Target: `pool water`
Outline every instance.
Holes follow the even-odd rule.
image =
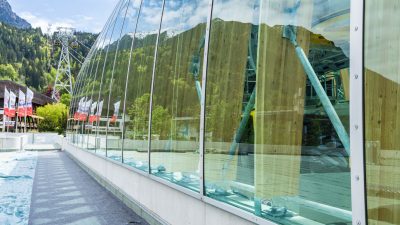
[[[20,225],[28,224],[30,208],[32,188],[37,159],[37,152],[28,152],[22,151],[20,152],[0,152],[0,224],[7,225],[22,224]]]

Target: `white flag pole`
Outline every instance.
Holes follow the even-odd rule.
[[[27,87],[25,99],[24,112],[24,125],[25,123],[24,129],[24,133],[28,132],[27,131],[27,116],[26,118],[27,114],[26,116],[27,112],[27,108],[29,99],[28,100],[29,96],[28,97],[29,93],[29,88]]]
[[[20,89],[18,92],[18,103],[16,100],[16,132],[19,133],[20,131],[18,126],[19,120],[19,109],[18,111],[19,107],[19,102],[20,94],[19,96]]]
[[[24,133],[28,132],[27,131],[27,125],[26,121],[27,123],[26,118],[27,120],[26,115],[27,111],[25,106],[24,108],[24,112],[25,110],[24,117],[24,126],[25,124],[24,129]]]
[[[11,99],[10,91],[9,93],[8,106],[10,109],[10,97]],[[7,125],[5,128],[7,133],[9,131],[8,124]],[[8,116],[6,116],[6,122],[8,122]]]
[[[4,101],[3,112],[3,125],[2,129],[4,133],[5,131],[6,117],[5,111],[6,107],[6,105]],[[3,99],[7,98],[6,97],[6,92],[7,90],[5,86],[4,91],[4,97]]]

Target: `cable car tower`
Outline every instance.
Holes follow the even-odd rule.
[[[52,94],[52,98],[58,101],[59,97],[60,91],[65,89],[69,94],[72,94],[72,78],[70,62],[70,53],[69,48],[71,43],[71,47],[75,48],[78,44],[75,39],[76,39],[74,34],[76,29],[63,27],[58,27],[55,34],[55,38],[54,45],[62,47],[60,54],[60,58],[58,64],[57,72]]]

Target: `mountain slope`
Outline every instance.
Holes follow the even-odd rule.
[[[9,3],[5,0],[0,0],[0,22],[13,26],[20,29],[26,29],[31,28],[31,26],[27,21],[23,19],[13,12],[11,7]]]
[[[50,36],[43,34],[40,28],[31,29],[18,29],[12,26],[0,23],[0,80],[10,80],[28,86],[37,91],[46,91],[48,86],[53,86],[61,48],[52,45],[52,40]],[[91,46],[98,35],[88,33],[78,32],[75,35],[77,39],[83,42],[86,46]],[[79,46],[78,48],[70,52],[83,61],[82,56],[86,56],[88,52],[87,48],[83,46]],[[77,61],[71,58],[71,71],[74,77],[77,75],[81,66]]]

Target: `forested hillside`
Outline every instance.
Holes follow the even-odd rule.
[[[53,46],[53,42],[51,37],[42,33],[41,29],[19,29],[0,22],[0,80],[11,80],[30,87],[35,90],[43,92],[54,83],[59,56],[60,51],[60,47]],[[85,33],[76,33],[77,40],[84,41],[86,46],[90,47],[96,38],[96,35]],[[86,56],[88,49],[83,46],[79,46],[73,54],[83,62],[82,56]],[[80,63],[71,58],[71,71],[74,76],[78,74],[80,67]]]

